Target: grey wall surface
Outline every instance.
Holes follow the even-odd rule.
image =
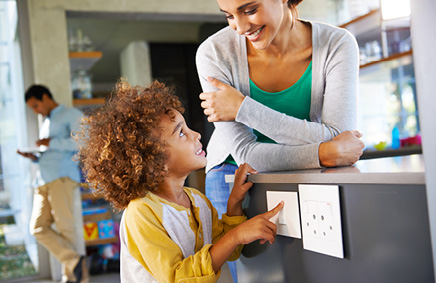
[[[321,254],[303,249],[302,240],[277,235],[276,242],[272,245],[261,245],[257,243],[245,246],[238,267],[239,282],[295,282],[299,283],[312,282],[341,282],[345,283],[372,282],[408,282],[433,282],[433,266],[430,233],[428,222],[426,191],[424,185],[389,185],[357,184],[340,184],[340,196],[342,228],[345,258],[341,259]],[[298,191],[298,184],[255,184],[250,191],[250,204],[246,212],[248,216],[252,217],[267,210],[266,203],[266,190],[291,191]]]
[[[421,0],[419,1],[410,1],[411,7],[411,28],[413,39],[414,60],[418,98],[418,104],[420,120],[420,124],[422,131],[423,153],[425,161],[426,173],[426,182],[429,212],[429,217],[433,246],[433,258],[436,259],[436,162],[436,151],[435,142],[436,138],[434,109],[436,108],[435,90],[436,64],[436,57],[434,54],[434,47],[436,44],[436,19],[433,12],[436,11],[436,1],[432,0]],[[434,269],[436,269],[436,260],[434,262]]]

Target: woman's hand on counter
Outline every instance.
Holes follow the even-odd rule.
[[[365,145],[361,139],[362,135],[359,131],[355,130],[353,131],[347,131],[340,134],[334,138],[330,141],[326,142],[320,144],[319,149],[319,154],[320,164],[325,167],[347,166],[352,165],[357,162],[362,154]]]
[[[212,92],[205,92],[200,94],[200,99],[204,101],[201,102],[201,107],[204,108],[204,114],[208,116],[208,122],[229,121],[233,121],[235,120],[240,107],[245,97],[242,93],[231,86],[211,77],[208,77],[208,82],[219,90]]]

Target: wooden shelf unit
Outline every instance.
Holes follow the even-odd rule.
[[[91,52],[69,52],[71,74],[72,74],[76,71],[81,70],[89,70],[96,62],[102,58],[102,52],[100,51],[93,51]]]
[[[83,191],[81,195],[83,201],[84,200],[97,200],[102,198],[102,196],[101,195],[97,195],[91,192],[87,193],[83,193]]]
[[[118,241],[118,239],[117,237],[113,237],[111,238],[103,239],[89,240],[85,241],[86,246],[92,246],[105,244],[109,244],[114,243]]]
[[[107,212],[101,213],[84,215],[83,220],[84,224],[92,222],[93,223],[97,223],[98,226],[99,221],[106,220],[112,220],[112,216],[110,211],[105,211]],[[101,238],[89,240],[85,240],[86,247],[87,246],[91,246],[95,245],[108,244],[113,243],[118,241],[117,235],[113,237],[109,238]],[[97,199],[99,198],[95,196],[91,193],[88,193],[88,194],[84,196],[83,192],[82,195],[82,199],[84,199],[88,196],[88,199]]]
[[[360,69],[364,68],[381,63],[399,59],[403,57],[410,56],[413,54],[413,51],[411,50],[405,52],[394,54],[388,57],[380,59],[380,60],[370,62],[360,65]]]
[[[104,104],[106,99],[104,98],[91,98],[89,99],[73,99],[73,105],[76,106],[97,105],[101,105]]]
[[[340,28],[347,28],[348,26],[366,19],[367,18],[375,16],[378,16],[379,12],[379,9],[375,9],[370,11],[369,12],[351,20],[343,24],[339,25]]]

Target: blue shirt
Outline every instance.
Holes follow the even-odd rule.
[[[81,182],[81,177],[80,170],[77,161],[73,161],[73,157],[76,152],[77,148],[76,144],[71,136],[72,132],[77,132],[80,128],[80,119],[82,116],[82,112],[75,108],[66,107],[61,104],[51,111],[49,116],[46,117],[40,130],[40,139],[50,138],[49,146],[46,151],[42,152],[39,161],[40,170],[43,183],[48,183],[53,181],[62,177],[69,177],[72,181]]]

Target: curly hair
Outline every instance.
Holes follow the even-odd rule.
[[[119,81],[116,85],[115,92],[112,97],[100,108],[95,111],[88,117],[82,119],[82,130],[77,137],[83,142],[79,149],[78,158],[82,165],[87,181],[97,194],[100,194],[117,209],[124,209],[131,200],[143,197],[150,191],[156,191],[163,180],[166,173],[165,164],[167,157],[164,144],[155,133],[155,129],[160,121],[161,115],[166,114],[173,120],[172,108],[183,114],[184,110],[179,99],[173,94],[173,90],[162,83],[155,81],[147,87],[131,86],[126,81]]]

